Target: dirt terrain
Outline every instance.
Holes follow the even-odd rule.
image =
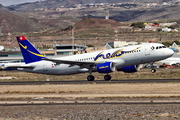
[[[93,83],[91,84],[68,84],[52,85],[48,84],[42,85],[4,85],[0,87],[0,120],[88,120],[86,119],[95,120],[118,120],[122,119],[124,120],[129,119],[136,120],[143,119],[150,120],[154,119],[159,120],[171,120],[180,119],[180,104],[180,83],[131,83],[129,84],[125,83],[119,84],[97,84]]]
[[[109,82],[105,83],[98,83],[95,81],[90,83],[76,84],[51,84],[47,83],[39,85],[0,85],[0,120],[89,120],[118,120],[122,119],[124,120],[128,119],[137,120],[141,119],[150,120],[171,120],[180,119],[180,82],[152,83],[113,83]],[[1,82],[9,82],[24,81],[22,80],[29,81],[58,80],[58,78],[65,81],[72,80],[84,80],[86,75],[87,74],[82,74],[70,76],[58,76],[51,77],[51,76],[28,73],[19,72],[15,72],[1,71]],[[126,74],[117,72],[113,73],[114,79],[118,79],[118,75],[124,80],[132,78],[140,79],[147,78],[152,79],[179,77],[178,69],[171,69],[173,70],[165,69],[157,70],[157,73],[155,74],[150,73],[149,69],[147,69],[135,74]],[[97,74],[93,74],[100,80],[102,75]]]
[[[128,83],[118,84],[95,84],[91,83],[93,84],[68,84],[52,85],[48,84],[44,85],[14,85],[8,86],[10,85],[4,85],[0,87],[0,98],[1,100],[10,99],[16,99],[29,98],[27,99],[41,98],[45,99],[50,98],[62,98],[66,100],[76,100],[79,98],[85,99],[106,98],[115,98],[122,97],[120,98],[133,97],[137,97],[141,98],[148,97],[180,97],[180,83],[134,83],[126,84]]]

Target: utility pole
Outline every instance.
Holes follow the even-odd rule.
[[[118,28],[116,27],[114,28],[115,36],[115,41],[118,41]]]
[[[72,53],[74,56],[74,26],[72,26]]]

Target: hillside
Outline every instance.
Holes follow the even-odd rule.
[[[31,32],[48,31],[51,29],[58,29],[58,31],[61,31],[61,29],[66,29],[67,27],[72,25],[76,23],[76,29],[82,29],[102,27],[102,26],[106,28],[110,26],[112,27],[117,26],[117,22],[138,21],[164,20],[172,20],[176,19],[176,20],[180,19],[180,6],[178,5],[163,7],[154,8],[148,9],[134,9],[110,8],[98,8],[92,7],[85,9],[79,9],[63,11],[57,11],[51,10],[43,11],[28,11],[30,12],[22,11],[16,11],[18,10],[31,9],[31,10],[35,8],[46,8],[48,7],[53,8],[58,7],[61,5],[65,5],[69,6],[74,4],[83,3],[89,3],[106,2],[110,3],[111,2],[115,3],[120,2],[127,2],[127,1],[127,0],[99,0],[85,0],[87,1],[81,0],[44,0],[46,1],[41,1],[37,2],[20,4],[13,7],[11,5],[10,9],[1,5],[0,6],[0,10],[2,9],[4,11],[0,11],[0,29],[1,27],[0,32],[4,33],[8,30],[12,30],[12,32]],[[107,10],[109,11],[110,19],[108,22],[110,21],[113,23],[105,23],[108,21],[104,19],[107,14]],[[77,22],[81,20],[82,18],[83,25],[79,25]],[[165,0],[158,0],[157,2],[167,1]],[[83,19],[86,18],[96,18],[98,19]],[[140,0],[136,0],[136,2],[142,1]],[[155,1],[154,0],[150,0],[150,1],[155,2]],[[133,0],[128,0],[129,2]],[[12,11],[10,11],[14,9],[16,10]],[[144,2],[147,0],[143,1]]]
[[[75,28],[78,29],[85,29],[94,28],[101,27],[106,28],[107,27],[111,27],[111,28],[119,26],[121,24],[118,22],[113,20],[103,19],[89,18],[85,18],[83,19],[77,23],[75,24]]]
[[[124,10],[120,11],[111,9],[109,12],[110,14],[110,19],[121,22],[132,21],[144,21],[161,20],[176,20],[180,19],[180,5],[176,5],[172,6],[169,6],[160,8],[156,8],[149,10],[144,9],[140,10]],[[104,16],[92,16],[90,17],[97,18],[104,18]]]
[[[0,11],[0,29],[1,27],[0,31],[1,33],[5,33],[10,30],[10,31],[15,32],[33,32],[38,31],[43,28],[39,28],[40,26],[34,21],[27,18],[16,15],[8,12],[2,11]]]
[[[107,10],[109,11],[110,19],[120,22],[133,21],[143,21],[158,20],[162,20],[164,19],[169,20],[176,19],[180,19],[180,14],[179,10],[180,6],[179,5],[175,6],[165,6],[150,8],[151,9],[146,8],[128,9],[127,9],[123,7],[113,7],[115,8],[110,7],[106,8],[106,6],[99,9],[99,8],[92,7],[84,9],[65,10],[55,11],[54,9],[62,6],[67,7],[71,7],[76,4],[98,3],[110,3],[129,2],[133,2],[140,3],[140,2],[149,3],[153,2],[160,3],[168,1],[173,1],[175,2],[177,0],[145,0],[142,2],[142,0],[91,0],[44,0],[46,1],[41,1],[29,3],[24,3],[22,4],[9,6],[9,8],[13,9],[16,11],[27,12],[28,15],[31,10],[30,14],[34,15],[37,19],[41,18],[49,20],[45,22],[41,22],[44,24],[45,23],[51,27],[61,26],[64,25],[69,25],[65,23],[61,24],[62,22],[63,21],[58,22],[59,19],[54,18],[55,15],[56,17],[63,16],[67,16],[75,18],[80,18],[82,19],[86,17],[97,18],[99,18],[104,19],[107,14]],[[36,11],[36,9],[40,9],[40,11]],[[49,18],[53,16],[53,19]],[[50,10],[45,10],[47,8]],[[70,21],[71,23],[71,20],[67,20]]]
[[[168,1],[177,1],[175,0],[142,0],[144,1],[140,0],[46,0],[42,1],[28,3],[24,3],[22,4],[9,6],[9,8],[10,8],[20,11],[31,11],[38,8],[46,8],[51,9],[56,8],[62,6],[67,7],[71,7],[75,5],[76,4],[81,4],[98,3],[120,3],[127,2],[125,3],[129,2],[144,3],[152,3],[152,2],[156,3],[160,3]]]
[[[158,20],[175,20],[180,19],[180,6],[178,5],[176,6],[171,6],[155,9],[151,10],[147,11],[149,10],[142,11],[138,13],[133,16],[134,18],[131,20],[139,21],[143,21]]]
[[[4,7],[4,6],[0,4],[0,10],[3,11],[9,11],[14,10],[14,9],[6,7]]]
[[[113,20],[100,19],[94,18],[85,18],[74,24],[75,36],[77,38],[86,38],[91,37],[104,36],[102,37],[108,36],[112,36],[114,33],[114,28],[121,25],[122,23],[117,22]],[[56,29],[50,30],[40,33],[36,34],[36,36],[63,36],[65,38],[70,37],[72,33],[71,29],[73,28],[70,26],[67,27],[63,29]]]

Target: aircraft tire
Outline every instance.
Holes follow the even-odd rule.
[[[104,80],[109,81],[111,80],[111,76],[109,75],[105,75],[104,78]]]
[[[95,77],[93,75],[89,75],[88,77],[87,75],[87,80],[90,81],[94,81]]]
[[[154,73],[156,72],[156,69],[152,69],[151,72]]]

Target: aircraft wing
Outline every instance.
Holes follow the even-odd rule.
[[[63,63],[64,64],[78,65],[81,66],[88,68],[88,67],[93,66],[97,64],[108,62],[112,62],[121,64],[124,64],[124,61],[119,59],[117,62],[117,60],[113,60],[113,62],[112,60],[102,61],[95,62],[95,61],[90,62],[88,61],[79,61],[65,60],[55,59],[43,58],[43,60],[51,61],[56,63],[59,64]]]
[[[60,63],[67,64],[72,64],[77,65],[90,64],[96,64],[96,62],[92,62],[80,61],[64,60],[55,59],[43,58],[43,60],[51,61],[57,63],[62,64]]]

